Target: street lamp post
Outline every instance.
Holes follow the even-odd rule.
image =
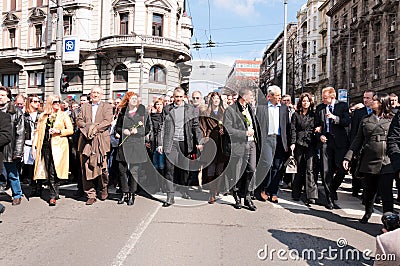
[[[282,95],[285,95],[286,93],[287,78],[286,75],[286,70],[287,46],[287,23],[286,19],[287,15],[287,0],[284,0],[284,33],[283,52],[283,66],[282,64],[283,69],[282,90]]]
[[[56,51],[54,65],[54,87],[53,91],[55,95],[61,95],[61,83],[62,67],[63,69],[62,62],[62,52],[63,46],[62,48],[63,28],[63,13],[62,0],[57,0],[57,15],[56,36]]]

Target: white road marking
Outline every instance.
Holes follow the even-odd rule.
[[[119,266],[123,265],[126,259],[130,253],[134,248],[138,241],[141,237],[154,218],[157,213],[161,207],[161,205],[158,205],[156,209],[145,219],[138,225],[136,229],[131,235],[129,239],[125,245],[120,251],[113,261],[112,266]]]

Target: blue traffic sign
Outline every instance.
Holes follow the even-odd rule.
[[[74,52],[75,50],[75,40],[66,40],[65,42],[64,51],[67,52]]]

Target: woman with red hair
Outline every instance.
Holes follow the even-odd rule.
[[[119,162],[120,181],[122,194],[118,204],[122,204],[126,201],[128,205],[134,205],[135,193],[137,189],[137,181],[139,177],[140,165],[147,161],[148,158],[145,145],[145,136],[149,131],[148,114],[145,109],[144,105],[140,104],[138,95],[136,93],[129,91],[125,95],[120,104],[120,110],[115,128],[115,132],[120,135],[118,150],[115,160]],[[129,168],[130,173],[127,172]]]

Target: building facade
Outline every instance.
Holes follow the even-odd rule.
[[[324,46],[326,43],[326,36],[321,35],[321,27],[327,26],[323,23],[326,21],[320,13],[319,8],[327,1],[315,0],[308,0],[306,4],[300,9],[297,15],[298,31],[298,43],[299,41],[298,50],[299,59],[301,62],[301,82],[298,90],[302,92],[309,92],[319,97],[319,92],[322,84],[327,81],[327,76],[323,74],[326,73],[326,62],[327,52]],[[322,61],[324,61],[325,65],[321,65]]]
[[[142,102],[146,103],[179,85],[188,86],[190,67],[184,63],[190,60],[190,41],[192,34],[191,18],[186,15],[184,0],[175,1],[159,0],[66,0],[62,2],[63,11],[63,37],[74,36],[79,40],[79,62],[63,62],[63,74],[68,76],[69,86],[65,94],[73,94],[88,93],[93,85],[101,85],[105,91],[106,98],[117,97],[129,89],[142,93]],[[54,79],[54,62],[56,53],[57,9],[55,1],[45,0],[0,0],[3,15],[2,32],[0,39],[0,69],[2,85],[12,88],[14,94],[19,93],[44,95],[53,93],[54,82],[60,82]]]
[[[398,70],[399,48],[399,0],[342,0],[336,2],[327,14],[331,17],[332,23],[331,27],[332,37],[331,47],[332,51],[332,84],[337,88],[344,88],[349,90],[350,101],[361,102],[364,90],[371,89],[378,91],[400,93],[400,79]]]
[[[225,83],[225,87],[229,89],[234,91],[238,91],[242,86],[248,86],[252,87],[257,88],[259,84],[259,79],[261,60],[257,59],[253,60],[235,60],[234,64],[230,70]]]
[[[283,40],[284,32],[282,31],[279,35],[265,50],[260,68],[260,88],[265,95],[267,92],[267,88],[272,85],[277,85],[282,88],[283,64]],[[287,70],[286,74],[287,78],[287,94],[290,94],[294,98],[297,92],[296,89],[300,80],[299,71],[300,64],[297,53],[298,53],[297,30],[297,23],[292,22],[287,24]]]

